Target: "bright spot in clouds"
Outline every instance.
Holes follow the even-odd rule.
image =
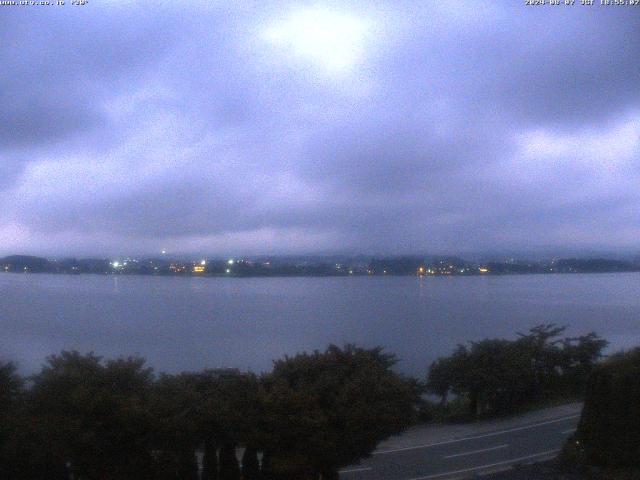
[[[640,114],[635,114],[606,129],[585,128],[577,132],[569,133],[557,132],[547,129],[540,129],[529,132],[519,137],[520,148],[525,155],[530,158],[545,158],[554,161],[559,158],[573,158],[582,163],[606,166],[621,165],[633,160],[640,151]]]
[[[268,41],[298,58],[309,60],[321,65],[331,71],[338,71],[347,70],[359,61],[364,54],[366,39],[370,26],[367,21],[345,13],[326,9],[316,8],[292,11],[288,16],[273,23],[265,32],[265,36]]]

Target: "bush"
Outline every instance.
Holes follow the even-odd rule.
[[[577,432],[577,440],[583,449],[586,460],[589,464],[610,467],[640,467],[640,347],[626,353],[615,355],[595,369],[589,378],[584,408]]]

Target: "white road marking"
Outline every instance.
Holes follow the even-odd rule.
[[[575,428],[567,430],[560,432],[563,434],[573,433],[576,432],[577,429]]]
[[[504,461],[479,466],[460,470],[446,472],[438,474],[412,478],[408,480],[428,480],[437,478],[480,470],[482,470],[498,466],[514,463],[539,457],[546,456],[557,453],[561,450],[550,450],[540,453],[516,458]]]
[[[363,467],[361,468],[356,468],[344,470],[340,470],[339,472],[340,474],[356,472],[373,470],[372,469],[371,467]]]
[[[442,457],[446,459],[453,458],[485,452],[506,448],[508,447],[508,444],[507,444],[502,445],[488,448],[460,453],[446,456]]]
[[[427,448],[435,446],[444,445],[466,441],[482,438],[484,438],[501,435],[507,433],[534,428],[545,425],[556,423],[575,418],[579,418],[580,414],[576,414],[574,415],[568,416],[535,424],[523,426],[485,434],[457,439],[421,445],[400,448],[378,451],[374,451],[372,455],[386,454],[404,451]]]

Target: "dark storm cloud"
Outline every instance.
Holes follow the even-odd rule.
[[[124,3],[76,8],[15,8],[2,18],[0,60],[0,250],[87,251],[153,250],[166,242],[186,250],[225,251],[237,245],[248,252],[351,249],[378,251],[450,251],[497,247],[534,249],[544,245],[637,247],[640,162],[640,90],[633,86],[640,76],[640,18],[632,8],[564,7],[529,8],[515,3],[418,5],[414,2],[333,2],[322,4],[274,2],[261,6],[160,3],[154,10]],[[313,20],[309,26],[301,23],[310,8]]]

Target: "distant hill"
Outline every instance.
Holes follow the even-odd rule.
[[[24,255],[12,255],[0,259],[0,267],[2,270],[15,272],[19,271],[38,272],[50,271],[53,270],[51,263],[46,258]]]
[[[570,259],[563,259],[559,260],[555,263],[555,267],[561,272],[565,272],[569,273],[576,272],[580,273],[603,272],[617,272],[632,271],[636,268],[632,263],[623,261],[609,259],[597,258],[579,259],[581,258],[574,258]]]

